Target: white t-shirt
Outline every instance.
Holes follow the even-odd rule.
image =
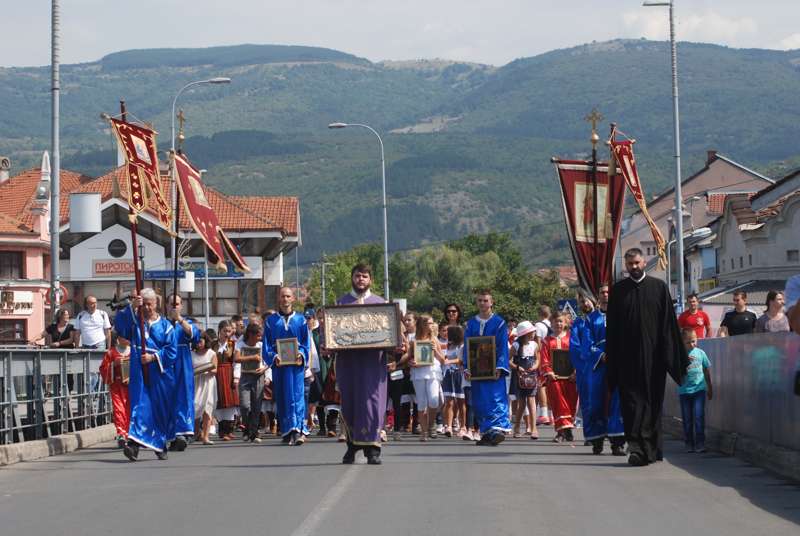
[[[245,354],[256,353],[260,356],[262,355],[262,341],[260,340],[253,346],[245,344],[245,339],[243,337],[237,341],[234,348],[241,353]],[[238,362],[234,364],[234,379],[240,379],[242,372],[242,363]]]
[[[549,319],[546,319],[538,321],[533,325],[536,331],[536,335],[540,340],[544,340],[548,335],[551,328],[551,324]]]
[[[410,377],[412,381],[426,379],[437,379],[441,380],[441,363],[434,357],[432,365],[428,366],[411,367],[411,373]],[[438,344],[438,340],[434,338],[433,344]]]
[[[83,346],[93,346],[104,347],[106,342],[106,336],[105,331],[111,328],[110,320],[107,313],[100,309],[95,309],[94,313],[90,314],[85,310],[79,313],[75,322],[76,330],[80,332],[80,344]]]

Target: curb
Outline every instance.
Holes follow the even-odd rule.
[[[732,432],[725,432],[712,428],[706,427],[706,447],[729,456],[734,456],[781,476],[800,483],[800,452],[774,445],[762,440]],[[682,440],[683,436],[682,420],[678,418],[665,415],[663,419],[663,431],[667,434]]]
[[[0,445],[0,467],[14,464],[25,461],[29,461],[67,453],[101,443],[113,440],[117,434],[113,424],[109,424],[98,427],[76,432],[54,436],[48,439],[24,442],[7,445]]]

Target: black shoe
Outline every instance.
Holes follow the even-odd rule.
[[[563,431],[563,437],[564,437],[566,441],[573,442],[574,440],[573,430],[569,428]]]
[[[126,442],[124,438],[120,436],[120,437],[117,438],[117,444],[118,448],[123,449],[125,448]]]
[[[353,464],[355,461],[356,454],[358,450],[354,447],[352,445],[348,445],[348,448],[342,460],[342,464]]]
[[[288,434],[282,437],[282,443],[287,444],[292,444],[291,442],[293,434]]]
[[[158,459],[163,461],[168,459],[168,453],[165,449],[164,451],[156,451],[156,455]]]
[[[320,428],[316,435],[320,437],[324,437],[327,436],[327,430],[324,428]]]
[[[625,452],[623,447],[619,445],[612,445],[611,450],[613,456],[625,456]]]
[[[185,437],[183,436],[177,436],[173,443],[174,443],[175,447],[175,451],[179,452],[183,452],[187,447],[188,443]]]
[[[295,446],[297,441],[297,432],[293,432],[287,435],[288,439],[289,437],[288,445],[291,446]]]
[[[644,456],[638,452],[634,452],[629,455],[628,462],[629,465],[637,467],[646,466],[648,463]]]
[[[491,435],[487,433],[488,434],[483,434],[480,439],[481,440],[476,441],[476,445],[479,446],[493,446]]]
[[[602,439],[591,440],[592,448],[592,452],[594,455],[598,455],[602,454],[604,447],[604,439],[600,438]]]
[[[501,432],[496,432],[491,436],[490,440],[490,444],[493,446],[497,446],[505,440],[505,434]]]
[[[381,465],[382,463],[380,456],[380,452],[381,452],[380,448],[373,447],[366,451],[367,463],[370,465]]]
[[[129,441],[124,447],[123,451],[125,456],[131,461],[133,462],[137,461],[138,457],[139,447],[136,443]]]

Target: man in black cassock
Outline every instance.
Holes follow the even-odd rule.
[[[667,373],[680,385],[690,362],[681,338],[669,290],[665,283],[644,273],[645,262],[640,248],[632,248],[625,253],[625,264],[629,277],[614,284],[610,293],[607,315],[607,333],[606,348],[609,384],[611,388],[619,388],[626,443],[629,447],[629,465],[642,466],[663,459],[661,422],[662,410]]]

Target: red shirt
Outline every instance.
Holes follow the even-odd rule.
[[[700,310],[693,314],[689,310],[685,310],[678,318],[678,323],[680,328],[690,328],[694,329],[698,339],[703,339],[706,335],[706,330],[709,330],[710,335],[710,320],[708,316],[704,311]]]

